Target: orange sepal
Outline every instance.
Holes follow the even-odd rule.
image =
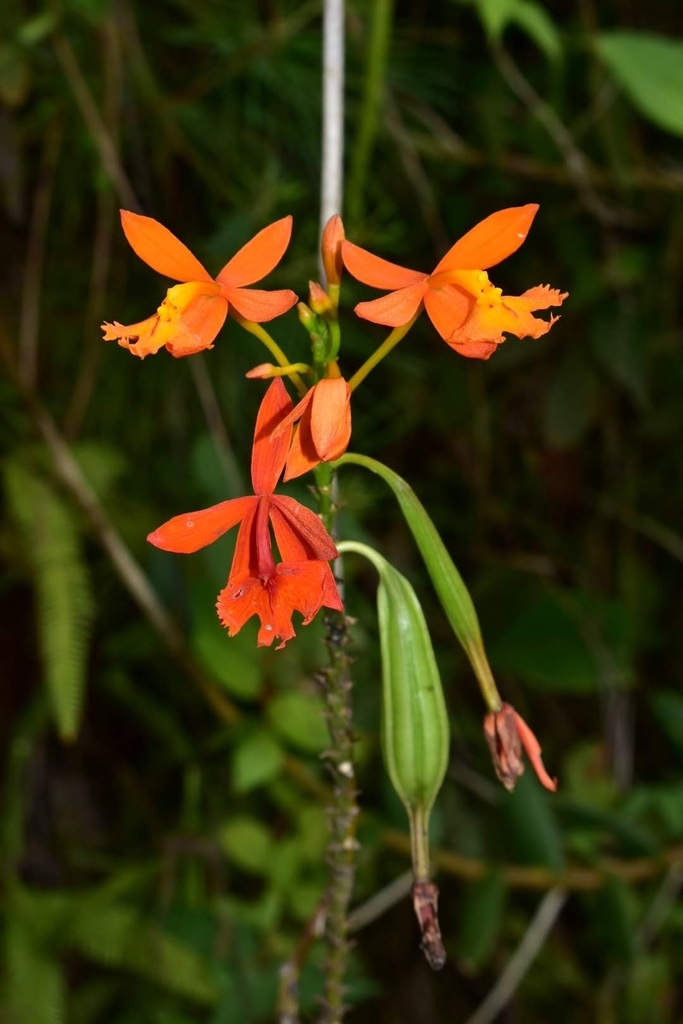
[[[499,263],[517,250],[524,242],[538,209],[538,204],[529,204],[524,206],[505,209],[492,214],[480,222],[457,241],[439,263],[435,269],[434,273],[444,270],[471,269],[485,270]]]
[[[387,261],[348,241],[342,241],[342,256],[344,264],[349,272],[358,280],[375,288],[390,290],[403,289],[425,280],[427,275]]]
[[[290,215],[271,224],[260,231],[231,258],[216,277],[219,282],[232,288],[239,288],[252,284],[266,276],[280,261],[290,241],[292,229],[292,216]]]
[[[291,438],[291,427],[278,430],[282,421],[292,409],[292,402],[281,379],[276,377],[267,390],[258,412],[255,428],[252,452],[251,469],[252,486],[256,494],[268,494],[272,493],[283,470]]]
[[[206,270],[191,252],[176,236],[155,219],[124,210],[120,210],[123,230],[129,243],[136,254],[153,269],[162,275],[181,282],[200,281],[209,283],[213,280]]]
[[[260,323],[269,321],[291,309],[296,303],[298,298],[294,292],[286,289],[273,291],[243,288],[229,288],[225,287],[223,292],[231,305],[244,319]]]
[[[206,509],[179,515],[173,518],[148,535],[147,540],[156,547],[166,551],[178,553],[192,553],[212,543],[243,519],[257,505],[258,499],[252,495],[226,501]]]

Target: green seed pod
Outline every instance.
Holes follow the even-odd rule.
[[[438,889],[430,878],[428,835],[429,816],[447,769],[449,742],[449,725],[440,677],[422,608],[410,582],[373,549],[358,542],[343,542],[337,546],[340,553],[354,551],[367,557],[379,571],[378,614],[382,658],[382,744],[385,764],[393,785],[406,808],[409,817],[414,881],[411,897],[422,936],[421,945],[428,963],[435,970],[442,969],[446,959],[438,921]]]
[[[410,819],[415,873],[417,878],[428,878],[427,830],[429,815],[443,780],[448,762],[449,728],[441,681],[427,626],[420,603],[410,582],[373,549],[355,542],[345,542],[338,545],[340,552],[354,551],[367,557],[376,567],[380,576],[378,591],[378,612],[382,659],[383,692],[382,711],[382,741],[385,764],[393,785],[406,808]]]

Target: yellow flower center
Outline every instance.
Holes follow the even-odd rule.
[[[477,305],[486,306],[494,308],[502,304],[502,289],[493,286],[486,272],[479,270],[456,270],[454,271],[444,271],[434,274],[429,280],[430,287],[438,289],[450,285],[456,285],[471,295],[476,301]]]
[[[202,295],[215,295],[219,293],[221,287],[214,282],[190,282],[173,286],[168,289],[166,296],[156,311],[162,323],[175,323],[180,319],[187,308],[195,299]]]

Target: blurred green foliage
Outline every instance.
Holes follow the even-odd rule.
[[[228,573],[231,537],[186,560],[151,550],[144,536],[171,515],[241,493],[261,386],[242,377],[264,354],[230,321],[200,371],[163,353],[142,363],[100,340],[100,320],[136,321],[154,311],[166,287],[126,247],[115,211],[133,200],[176,232],[210,268],[218,268],[256,229],[289,212],[296,218],[292,247],[268,284],[299,290],[315,275],[320,135],[320,4],[315,0],[67,0],[47,7],[7,0],[0,6],[0,231],[5,272],[0,287],[0,342],[54,418],[107,515],[177,620],[175,658],[133,599],[37,430],[40,413],[8,372],[0,379],[3,474],[2,676],[2,1018],[15,1024],[252,1024],[275,1019],[278,965],[292,952],[325,887],[325,736],[315,678],[322,654],[320,623],[304,628],[284,652],[256,651],[253,628],[230,642],[214,618],[213,602]],[[678,904],[683,835],[683,744],[680,448],[683,438],[680,296],[683,271],[683,45],[678,5],[510,0],[382,5],[348,0],[347,141],[352,177],[347,235],[398,262],[427,270],[460,234],[496,208],[539,201],[541,210],[524,249],[496,270],[494,282],[512,294],[543,281],[571,292],[560,322],[540,342],[509,340],[487,365],[460,360],[423,320],[354,397],[354,448],[388,463],[410,481],[435,521],[473,593],[500,688],[536,730],[561,791],[551,798],[527,775],[511,797],[496,786],[481,733],[481,707],[472,676],[437,604],[408,531],[383,483],[358,469],[343,470],[342,533],[373,543],[413,580],[427,613],[448,698],[453,736],[449,773],[434,814],[443,929],[450,960],[441,976],[426,973],[408,900],[397,904],[358,934],[349,993],[354,1024],[467,1021],[521,941],[552,872],[568,870],[569,900],[514,997],[515,1021],[674,1023],[683,1013],[677,979],[683,947],[683,911]],[[358,773],[363,811],[356,899],[361,902],[406,869],[403,810],[383,774],[378,741],[379,666],[373,576],[354,566],[347,603],[354,617]],[[384,336],[349,312],[368,291],[345,279],[342,365],[347,377]],[[322,951],[315,946],[300,980],[304,1019],[314,1019]],[[305,336],[291,313],[272,331],[293,359],[305,357]],[[213,389],[224,418],[229,446],[206,415]]]

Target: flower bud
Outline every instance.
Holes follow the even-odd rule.
[[[504,703],[498,712],[489,712],[484,719],[484,734],[491,753],[496,775],[508,791],[513,791],[517,780],[524,772],[524,764],[522,758],[522,750],[524,750],[541,784],[547,789],[554,792],[557,787],[556,781],[551,779],[544,767],[541,758],[541,748],[534,734],[510,704]]]
[[[333,286],[339,288],[343,266],[341,252],[341,245],[345,238],[343,223],[339,215],[335,214],[328,221],[322,233],[321,246],[322,259],[328,287]]]
[[[334,313],[334,308],[329,297],[319,283],[313,281],[309,281],[309,306],[315,313],[321,316],[326,316]]]

